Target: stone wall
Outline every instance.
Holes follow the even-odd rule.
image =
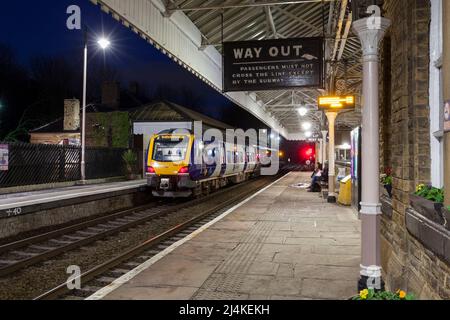
[[[381,98],[382,104],[380,108],[381,126],[380,136],[381,144],[381,170],[388,166],[393,169],[393,182],[392,217],[383,216],[381,229],[382,235],[382,263],[388,288],[395,290],[400,288],[412,292],[419,298],[429,299],[442,298],[450,299],[449,266],[428,250],[407,231],[405,224],[405,213],[409,205],[409,195],[415,191],[416,185],[430,182],[430,171],[429,94],[429,40],[430,4],[429,0],[385,0],[385,17],[392,19],[393,23],[383,44],[381,64]]]
[[[149,203],[151,200],[151,195],[147,192],[134,189],[124,190],[113,193],[96,196],[86,197],[59,201],[45,205],[35,205],[36,211],[25,214],[19,216],[0,218],[0,240],[25,233],[34,232],[48,228],[52,230],[57,226],[64,225],[70,222],[85,219],[94,216],[108,214],[121,210],[125,210]]]

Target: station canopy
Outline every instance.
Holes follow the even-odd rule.
[[[247,92],[229,92],[224,95],[248,111],[289,140],[301,140],[305,138],[302,123],[308,121],[312,123],[312,130],[317,133],[325,126],[325,118],[323,112],[318,110],[318,97],[330,91],[335,94],[356,95],[356,109],[344,112],[337,119],[337,129],[350,129],[359,125],[361,120],[361,91],[362,79],[361,48],[359,40],[352,31],[352,19],[351,6],[349,0],[309,0],[297,1],[231,0],[91,0],[164,53],[217,90],[222,93],[222,43],[232,41],[279,39],[311,37],[325,37],[325,88],[298,88],[269,91]],[[297,110],[302,107],[309,109],[307,115],[302,117]]]

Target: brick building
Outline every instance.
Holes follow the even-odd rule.
[[[380,95],[380,132],[381,170],[392,167],[393,177],[393,196],[390,210],[385,210],[381,222],[381,254],[385,281],[390,289],[404,288],[415,293],[418,298],[450,298],[449,233],[441,226],[432,224],[417,218],[411,207],[411,195],[419,184],[431,184],[435,187],[442,188],[444,184],[444,155],[442,122],[443,116],[442,42],[442,0],[385,0],[384,5],[384,16],[394,21],[383,41],[381,50]]]

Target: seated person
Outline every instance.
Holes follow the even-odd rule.
[[[329,172],[328,167],[325,167],[323,171],[322,170],[322,174],[321,181],[326,181],[324,182],[328,183],[328,178]]]
[[[312,175],[312,179],[310,187],[309,186],[308,191],[313,192],[318,192],[320,191],[320,187],[318,183],[322,177],[323,171],[323,167],[321,163],[318,163],[315,170]]]

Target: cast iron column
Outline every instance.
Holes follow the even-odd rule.
[[[358,284],[359,289],[371,288],[378,289],[383,289],[381,271],[380,244],[380,220],[381,210],[379,184],[380,171],[379,166],[379,76],[378,69],[379,59],[378,52],[380,42],[390,24],[390,20],[383,18],[371,18],[356,20],[352,26],[361,41],[363,53],[363,101],[362,124],[362,200],[361,204],[362,242],[362,249],[361,278]],[[374,19],[379,21],[374,23]]]
[[[328,131],[324,131],[326,130],[322,131],[321,130],[322,136],[322,147],[321,151],[322,155],[322,162],[324,166],[327,160],[326,152],[327,148],[327,139]]]
[[[328,199],[327,199],[329,203],[336,203],[335,182],[335,121],[337,117],[338,113],[336,112],[326,112],[327,117],[329,125],[329,140],[328,147],[329,151],[328,162],[329,173],[328,192]]]

